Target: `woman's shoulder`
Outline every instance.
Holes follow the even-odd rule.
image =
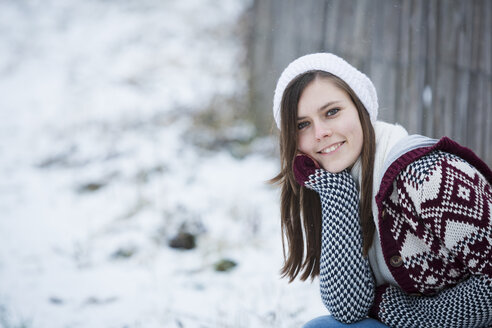
[[[488,166],[469,149],[460,145],[447,137],[443,137],[433,145],[415,148],[405,153],[392,163],[385,172],[382,179],[379,192],[375,199],[380,200],[385,199],[392,191],[395,182],[411,185],[418,189],[426,181],[431,181],[432,184],[426,182],[426,186],[442,182],[441,178],[443,173],[449,174],[450,178],[454,175],[461,175],[484,180],[486,184],[492,184],[492,172]]]
[[[481,214],[489,212],[487,199],[492,200],[492,189],[483,174],[466,160],[455,154],[439,150],[434,150],[411,163],[403,169],[393,182],[391,189],[390,197],[382,200],[384,204],[389,198],[393,203],[408,209],[412,209],[427,218],[432,218],[436,224],[447,220],[441,213],[460,213],[460,217],[467,222],[472,218],[480,219]]]
[[[483,174],[476,168],[463,158],[455,154],[441,150],[433,150],[427,154],[414,160],[399,173],[396,179],[406,183],[420,185],[424,185],[424,182],[444,183],[442,182],[454,183],[456,179],[461,180],[465,177],[468,179],[473,179],[477,177],[480,179],[486,180]]]

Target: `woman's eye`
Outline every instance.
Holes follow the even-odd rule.
[[[338,108],[333,108],[331,109],[330,109],[326,112],[326,116],[332,116],[338,113],[340,109]]]
[[[308,126],[309,124],[309,122],[305,121],[303,122],[298,123],[298,129],[300,130]]]

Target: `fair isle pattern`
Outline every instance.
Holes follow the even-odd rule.
[[[334,318],[345,323],[351,323],[366,318],[373,302],[374,294],[374,282],[368,259],[362,256],[362,237],[360,225],[358,208],[359,204],[359,196],[355,182],[350,174],[346,171],[336,174],[330,173],[322,169],[317,169],[309,178],[305,185],[319,193],[322,209],[322,244],[320,264],[320,289],[323,302]]]
[[[481,174],[461,158],[441,151],[434,151],[409,165],[405,170],[400,173],[394,182],[392,195],[383,204],[387,212],[388,220],[392,223],[391,232],[393,240],[400,246],[399,254],[402,258],[404,266],[413,286],[404,285],[406,291],[410,293],[418,292],[429,295],[435,294],[444,288],[458,283],[472,274],[487,274],[492,277],[492,223],[491,210],[492,195],[491,188]]]
[[[486,328],[492,326],[492,279],[486,276],[472,276],[471,278],[452,288],[446,290],[434,297],[427,297],[409,296],[396,287],[392,286],[388,287],[382,296],[383,300],[380,304],[379,315],[382,321],[388,326],[398,328],[411,328],[415,327],[424,328]]]
[[[395,179],[390,197],[382,202],[386,213],[380,224],[383,229],[381,237],[387,249],[391,246],[396,249],[397,254],[385,254],[385,257],[400,256],[402,260],[400,265],[388,266],[402,289],[392,286],[381,286],[376,289],[375,304],[370,313],[388,325],[396,328],[415,327],[478,328],[492,326],[492,192],[491,187],[482,174],[461,158],[442,151],[434,151],[408,165]],[[409,296],[416,292],[431,296]]]

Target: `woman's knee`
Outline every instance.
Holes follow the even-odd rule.
[[[317,318],[311,320],[301,327],[304,328],[331,328],[342,327],[343,324],[338,321],[331,316],[330,315],[326,315],[326,316],[317,317]]]
[[[389,327],[374,319],[368,318],[358,322],[350,324],[346,324],[338,321],[330,315],[322,316],[311,320],[301,327],[304,328],[338,328],[342,327],[357,328],[380,328]]]

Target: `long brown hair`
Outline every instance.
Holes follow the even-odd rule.
[[[375,228],[371,209],[373,173],[375,150],[375,134],[369,115],[362,103],[353,90],[342,80],[336,76],[324,71],[309,71],[293,79],[286,88],[281,101],[281,128],[279,141],[281,166],[280,173],[270,181],[281,185],[281,225],[284,262],[281,272],[283,277],[287,276],[291,283],[300,272],[300,280],[306,280],[309,276],[313,279],[319,274],[321,246],[321,206],[319,197],[317,193],[298,184],[295,179],[292,168],[294,158],[297,153],[297,116],[299,99],[305,88],[317,78],[329,79],[339,88],[348,94],[357,109],[363,132],[363,142],[361,154],[362,177],[361,182],[360,217],[363,236],[363,255],[367,256],[369,248],[372,244]]]

